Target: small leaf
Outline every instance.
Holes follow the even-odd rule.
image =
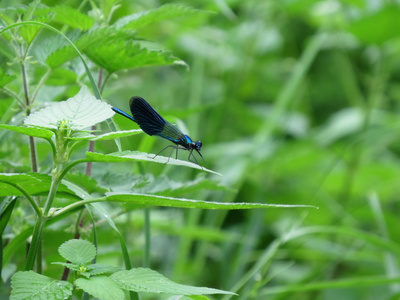
[[[99,299],[104,300],[117,300],[124,299],[125,297],[124,293],[120,287],[113,280],[108,277],[102,276],[97,276],[89,279],[79,278],[75,281],[76,286],[80,288],[89,294]]]
[[[72,294],[73,285],[69,282],[56,280],[36,273],[32,271],[21,271],[14,274],[11,281],[12,289],[11,295],[10,299],[14,300],[21,299],[68,299]]]
[[[36,3],[33,0],[24,15],[23,21],[35,21],[45,23],[53,16],[49,12],[49,8],[38,8]],[[39,25],[26,24],[19,27],[18,31],[21,37],[29,44],[33,41],[39,32],[43,27]]]
[[[64,121],[69,121],[72,129],[78,130],[86,128],[108,119],[114,115],[110,105],[95,98],[89,91],[87,87],[83,87],[75,96],[65,101],[54,103],[28,116],[24,122],[27,125],[37,126],[54,129],[57,129],[59,122]]]
[[[231,210],[236,209],[253,209],[258,208],[279,207],[286,208],[290,207],[294,207],[317,208],[317,207],[310,205],[298,205],[278,204],[256,203],[233,203],[217,202],[198,200],[179,198],[166,197],[162,196],[132,193],[126,193],[122,194],[118,193],[106,193],[107,197],[105,198],[109,201],[125,202],[131,204],[135,204],[143,206],[160,206],[173,207],[188,208],[211,209]]]
[[[197,287],[178,284],[155,271],[145,268],[138,268],[134,269],[116,272],[109,277],[114,280],[122,288],[130,291],[163,294],[188,295],[219,294],[228,294],[235,295],[235,293],[221,290],[204,287]]]
[[[190,167],[193,168],[198,169],[218,175],[223,176],[218,173],[191,162],[165,157],[159,155],[155,157],[155,154],[150,153],[146,153],[135,151],[123,151],[109,154],[105,154],[90,152],[86,152],[86,156],[90,161],[95,162],[116,162],[139,161],[145,161],[166,164]]]
[[[93,26],[94,22],[92,18],[87,15],[82,13],[78,10],[69,6],[61,5],[60,6],[56,6],[50,9],[53,12],[55,12],[54,21],[67,25],[73,28],[84,30],[88,30]]]
[[[14,75],[9,75],[5,73],[0,69],[0,87],[3,87],[15,79],[17,77]]]
[[[47,139],[51,139],[54,134],[53,132],[49,130],[44,128],[32,127],[27,127],[8,125],[4,124],[0,124],[0,128],[8,129],[9,130],[31,136],[36,137]]]
[[[82,133],[84,134],[80,133],[75,134],[70,138],[68,139],[73,140],[88,140],[92,141],[105,140],[110,140],[134,135],[139,134],[143,132],[141,129],[134,129],[132,130],[109,132],[101,135],[97,135]]]
[[[91,243],[87,241],[78,239],[73,239],[64,243],[60,246],[58,250],[61,256],[62,256],[67,260],[75,264],[80,265],[84,265],[91,261],[95,258],[96,254],[96,250],[95,246]]]
[[[142,47],[136,41],[126,41],[120,38],[119,40],[104,44],[99,45],[96,47],[90,47],[85,50],[85,54],[99,66],[111,73],[124,69],[137,68],[148,66],[159,66],[176,64],[185,65],[187,64],[176,57],[172,56],[170,52],[164,51],[152,51]]]
[[[142,27],[144,27],[152,23],[158,22],[164,20],[182,16],[190,16],[198,13],[202,11],[194,9],[193,8],[178,4],[166,4],[154,9],[129,15],[120,19],[114,24],[117,29],[122,28],[127,28],[136,30]]]

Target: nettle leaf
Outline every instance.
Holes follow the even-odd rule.
[[[97,28],[91,30],[86,33],[74,38],[69,36],[79,50],[82,51],[89,47],[96,47],[102,44],[107,43],[111,41],[116,39],[116,30],[114,26],[105,27]],[[66,62],[78,56],[76,51],[69,43],[62,46],[49,55],[47,56],[46,63],[49,67],[53,68],[57,67]],[[129,31],[123,30],[118,30],[118,37],[124,39],[129,39],[133,37],[133,33]],[[73,35],[77,35],[74,32]]]
[[[121,152],[117,152],[109,154],[104,154],[92,152],[86,152],[86,158],[93,162],[116,162],[139,161],[146,161],[150,162],[174,165],[190,167],[212,173],[218,175],[222,176],[221,174],[205,168],[197,164],[190,162],[162,156],[159,155],[155,157],[155,154],[136,151],[125,151]]]
[[[95,246],[91,243],[87,241],[78,239],[73,239],[64,243],[60,246],[58,250],[61,256],[62,256],[67,260],[75,264],[80,265],[84,265],[91,261],[95,258],[96,254],[96,250]]]
[[[16,188],[9,184],[17,184],[25,190],[28,194],[33,195],[47,195],[50,188],[51,182],[51,176],[46,174],[34,173],[17,174],[9,173],[0,173],[0,196],[23,196],[24,194]],[[60,197],[70,198],[74,200],[79,199],[74,193],[63,184],[60,184],[57,191],[57,196]]]
[[[15,79],[17,77],[14,75],[9,75],[5,73],[0,69],[0,87],[3,87]]]
[[[31,2],[31,6],[27,9],[32,11],[32,13],[27,11],[24,15],[24,21],[35,21],[45,23],[50,20],[52,16],[47,8],[36,8],[36,4]],[[32,42],[36,36],[43,27],[39,25],[37,25],[25,24],[24,26],[20,26],[18,29],[19,34],[28,44],[32,43]],[[26,19],[25,16],[29,16]],[[34,16],[31,15],[34,14]]]
[[[117,300],[124,299],[125,295],[122,289],[113,280],[108,277],[104,276],[97,276],[89,279],[80,278],[75,281],[76,286],[80,288],[89,294],[99,299],[104,300]]]
[[[112,279],[122,288],[130,291],[151,293],[164,294],[187,295],[219,294],[228,294],[235,295],[235,293],[221,290],[204,287],[197,287],[179,284],[176,283],[155,271],[145,268],[135,268],[135,269],[120,271],[113,274],[109,277]]]
[[[128,204],[134,204],[142,206],[160,206],[171,207],[188,208],[211,209],[227,210],[242,209],[250,209],[275,207],[288,208],[300,207],[313,208],[318,208],[311,205],[298,205],[278,204],[256,203],[241,203],[217,202],[177,198],[155,195],[132,193],[126,193],[108,192],[106,195],[106,201],[126,202]]]
[[[144,67],[147,66],[159,66],[176,64],[188,66],[185,62],[174,56],[169,51],[152,51],[142,47],[137,42],[118,39],[120,40],[113,41],[109,43],[99,45],[96,47],[89,47],[84,51],[87,56],[99,66],[111,73],[124,69]]]
[[[189,16],[200,13],[202,11],[196,9],[179,4],[166,4],[154,9],[129,15],[122,18],[113,24],[118,28],[128,28],[136,30],[140,28],[156,22],[182,16]]]
[[[73,173],[69,172],[65,177],[65,179],[74,184],[77,185],[85,190],[90,194],[95,193],[103,193],[109,191],[105,188],[101,187],[98,183],[94,178],[82,173]]]
[[[135,130],[130,130],[113,132],[109,132],[104,134],[98,135],[89,134],[85,133],[82,133],[78,132],[68,139],[70,140],[77,140],[75,141],[82,140],[98,141],[101,140],[113,140],[113,139],[125,137],[134,135],[139,134],[143,132],[141,129],[133,129]]]
[[[16,126],[12,125],[0,124],[0,128],[8,129],[9,130],[31,136],[41,138],[47,139],[51,139],[54,134],[53,132],[49,130],[44,128],[32,127],[28,127]]]
[[[54,103],[28,116],[24,121],[25,125],[31,125],[54,129],[57,129],[58,125],[61,121],[69,121],[71,129],[78,130],[86,128],[108,119],[114,115],[110,105],[95,98],[89,91],[87,87],[82,87],[78,94],[71,98],[65,101]]]
[[[89,16],[83,13],[78,10],[69,6],[62,5],[51,8],[51,11],[55,13],[54,19],[53,20],[62,24],[64,24],[76,29],[87,30],[91,28],[94,24],[94,20]]]
[[[61,86],[76,83],[78,78],[77,74],[74,72],[68,69],[62,68],[55,68],[51,73],[45,84],[49,86]]]
[[[11,282],[12,290],[10,299],[14,300],[21,299],[68,299],[72,294],[73,285],[66,281],[55,280],[46,276],[38,274],[32,271],[21,271],[16,273],[12,277]]]

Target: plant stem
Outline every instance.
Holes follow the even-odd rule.
[[[25,270],[28,271],[33,269],[34,264],[38,251],[40,248],[41,241],[43,232],[43,229],[47,219],[45,216],[39,216],[37,219],[33,232],[32,239],[29,249],[27,259],[25,266]]]

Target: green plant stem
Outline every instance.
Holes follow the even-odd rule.
[[[1,90],[12,97],[12,98],[16,99],[22,109],[23,105],[24,107],[24,103],[23,99],[20,98],[15,92],[10,89],[6,87],[1,87]]]
[[[20,47],[20,63],[22,79],[23,83],[23,87],[25,99],[25,107],[26,115],[29,116],[31,111],[30,108],[31,103],[30,102],[28,85],[27,80],[27,76],[25,64],[25,58],[26,52],[24,55],[23,53],[22,44]],[[35,143],[35,141],[33,137],[29,136],[30,153],[31,161],[30,159],[32,172],[38,172],[37,155]]]
[[[150,266],[150,250],[151,246],[150,223],[150,212],[151,214],[150,208],[145,208],[144,211],[144,217],[145,223],[144,227],[145,233],[145,243],[144,262],[144,267],[149,268]]]
[[[86,159],[83,159],[77,160],[71,163],[64,167],[63,171],[61,172],[60,177],[61,179],[64,178],[64,177],[68,172],[71,168],[80,163],[83,163],[91,161],[89,160],[85,158]]]
[[[44,227],[49,216],[48,215],[49,212],[56,195],[57,189],[62,177],[60,177],[60,172],[56,172],[52,177],[51,187],[47,198],[44,207],[43,215],[38,216],[33,232],[31,244],[28,253],[27,262],[26,260],[25,270],[32,270],[34,265],[34,261],[38,254],[41,247],[42,236]],[[61,166],[56,166],[55,169],[56,171]],[[41,268],[39,265],[38,267],[39,271]]]
[[[45,216],[39,216],[36,221],[32,236],[32,240],[29,249],[27,259],[25,266],[25,270],[28,271],[33,269],[34,264],[38,251],[39,251],[42,238],[43,230],[45,224],[47,219]]]

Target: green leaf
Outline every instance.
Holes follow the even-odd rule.
[[[114,201],[132,203],[145,206],[161,206],[172,207],[189,208],[212,209],[232,210],[235,209],[249,209],[273,207],[284,207],[282,208],[290,207],[292,208],[297,207],[318,208],[311,205],[296,205],[278,204],[256,203],[234,203],[216,202],[178,198],[166,197],[162,196],[131,193],[126,193],[122,194],[116,193],[106,193],[106,201]]]
[[[99,186],[97,181],[92,177],[89,176],[82,173],[73,173],[69,172],[65,177],[65,179],[77,185],[85,190],[90,194],[95,193],[104,193],[109,190],[105,188]]]
[[[150,24],[164,20],[182,16],[186,16],[185,17],[200,13],[202,11],[196,9],[179,4],[166,4],[154,9],[129,15],[120,19],[114,23],[117,29],[122,28],[127,28],[136,30],[142,27],[144,27]]]
[[[114,114],[110,105],[95,98],[89,91],[87,87],[82,87],[78,94],[71,98],[65,101],[54,103],[30,115],[25,119],[24,124],[29,125],[38,126],[53,129],[57,129],[58,125],[61,121],[69,121],[71,129],[80,130],[89,127],[105,120],[113,116]]]
[[[115,273],[110,276],[121,288],[131,291],[164,294],[187,295],[219,294],[229,294],[236,295],[230,292],[221,290],[204,287],[197,287],[178,284],[172,281],[155,271],[145,268],[135,268],[135,269],[120,271]]]
[[[82,35],[78,39],[71,37],[74,42],[75,46],[82,51],[89,47],[96,47],[100,45],[116,39],[116,31],[115,27],[110,26],[106,27],[96,28]],[[68,61],[78,56],[76,50],[69,44],[64,44],[64,46],[61,46],[47,57],[46,62],[49,67],[55,68]],[[118,33],[118,38],[129,39],[133,36],[132,32],[124,31],[119,30]]]
[[[21,271],[14,274],[11,281],[12,289],[10,300],[28,299],[68,299],[72,294],[73,285],[69,282],[56,280],[36,273],[32,271]]]
[[[353,34],[363,41],[369,43],[375,43],[380,44],[392,38],[397,37],[400,33],[400,7],[397,5],[389,5],[377,12],[366,17],[362,18],[350,25],[349,32]]]
[[[51,73],[49,77],[46,81],[45,84],[49,86],[61,86],[69,84],[73,84],[77,82],[77,74],[74,72],[68,69],[62,68],[55,68]]]
[[[84,265],[91,261],[95,258],[96,254],[96,250],[95,246],[91,243],[85,240],[76,239],[72,239],[64,243],[60,246],[58,250],[61,256],[62,256],[67,260],[75,264],[80,265]]]
[[[113,273],[119,271],[123,270],[122,269],[121,267],[117,267],[103,264],[92,264],[87,266],[88,271],[86,273],[82,273],[82,275],[86,276],[98,275],[108,273]]]
[[[9,130],[31,136],[36,137],[47,139],[51,139],[54,134],[53,132],[49,130],[44,128],[32,127],[28,127],[16,126],[12,125],[0,124],[0,128],[8,129]]]
[[[104,276],[97,276],[89,279],[79,278],[75,281],[76,286],[80,288],[89,294],[101,300],[116,300],[125,299],[125,295],[123,291],[113,280],[108,277]]]
[[[150,153],[146,153],[135,151],[124,151],[122,152],[117,152],[109,154],[105,154],[90,152],[86,152],[86,156],[90,161],[95,162],[116,162],[139,161],[145,161],[165,164],[167,163],[171,165],[185,166],[209,172],[218,175],[223,176],[218,173],[191,162],[187,161],[184,161],[172,158],[165,157],[159,155],[155,157],[155,154]]]
[[[13,210],[16,203],[16,197],[7,197],[9,198],[2,199],[2,201],[0,205],[0,234],[2,237],[5,228],[8,223],[9,220]],[[2,248],[0,251],[1,255],[2,253]],[[2,266],[3,265],[0,265],[0,271]],[[1,257],[0,260],[1,262]]]
[[[79,133],[79,132],[75,134],[71,137],[68,139],[73,140],[88,140],[93,141],[106,140],[110,140],[134,135],[139,134],[143,132],[141,129],[135,129],[131,130],[110,132],[104,134],[98,135],[89,134],[85,133]]]
[[[178,58],[171,55],[171,53],[166,51],[152,51],[141,47],[136,41],[127,41],[120,39],[119,40],[110,42],[110,43],[98,45],[97,47],[89,47],[84,51],[86,55],[100,67],[107,70],[110,73],[125,69],[136,68],[148,66],[159,66],[175,64],[186,65],[186,63]]]
[[[80,11],[69,6],[62,5],[56,6],[50,9],[53,12],[55,12],[54,21],[64,24],[76,29],[87,30],[91,28],[94,24],[94,20],[89,16],[80,12]]]
[[[38,8],[38,1],[32,1],[28,9],[24,14],[23,21],[35,21],[45,23],[50,20],[52,16],[48,8]],[[43,27],[39,25],[25,25],[18,28],[19,35],[25,40],[26,43],[31,44],[39,32]]]
[[[49,191],[52,180],[51,176],[47,174],[33,173],[24,173],[20,174],[16,173],[0,173],[0,196],[8,196],[12,195],[19,196],[23,196],[23,193],[14,187],[6,183],[17,184],[25,190],[28,194],[33,195],[47,195]],[[76,196],[74,192],[67,188],[64,184],[60,184],[57,191],[57,197],[63,197],[73,199],[75,200],[80,198]]]
[[[0,87],[3,87],[15,79],[17,77],[14,75],[9,75],[5,73],[0,69]]]

